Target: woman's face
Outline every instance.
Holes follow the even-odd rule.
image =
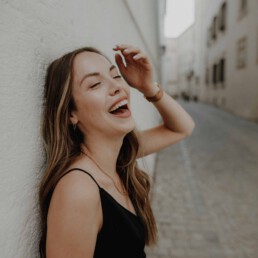
[[[135,123],[130,111],[130,89],[125,80],[121,77],[117,68],[110,63],[104,56],[93,52],[83,52],[75,56],[73,70],[74,68],[73,89],[72,88],[75,104],[77,109],[71,113],[71,122],[77,125],[83,133],[88,135],[91,134],[119,135],[125,135],[134,129]]]

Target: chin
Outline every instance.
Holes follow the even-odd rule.
[[[125,135],[133,131],[135,128],[136,127],[135,124],[132,124],[130,127],[124,128],[124,131]]]
[[[122,126],[120,125],[121,130],[124,135],[124,136],[134,130],[136,126],[135,123],[135,122],[132,118],[130,122],[128,120],[128,123],[125,123],[124,126]]]
[[[115,117],[110,117],[110,115],[109,114],[107,121],[105,118],[106,124],[110,124],[109,129],[111,130],[109,133],[121,136],[123,137],[124,136],[130,132],[135,129],[136,125],[134,118],[132,116],[123,118]]]

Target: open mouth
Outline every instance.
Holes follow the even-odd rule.
[[[114,115],[124,114],[125,113],[129,111],[128,102],[128,101],[129,100],[126,99],[122,100],[114,105],[113,105],[109,111],[109,113],[113,114]]]
[[[123,113],[128,110],[128,106],[126,105],[124,105],[112,111],[109,112],[112,114],[119,114]]]

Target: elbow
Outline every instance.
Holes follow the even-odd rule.
[[[195,123],[193,123],[191,127],[186,131],[184,133],[186,137],[190,136],[193,132],[195,127]]]

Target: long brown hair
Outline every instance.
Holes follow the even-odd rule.
[[[41,224],[41,236],[39,246],[41,257],[45,257],[46,252],[47,216],[50,202],[53,192],[58,181],[64,174],[68,168],[81,153],[81,144],[84,140],[84,136],[78,127],[75,131],[70,122],[69,118],[71,111],[77,109],[72,94],[73,68],[73,62],[76,55],[85,51],[94,52],[104,56],[99,50],[91,47],[84,47],[68,53],[51,63],[48,68],[45,80],[41,126],[41,131],[45,154],[44,167],[44,173],[39,188],[39,200]],[[139,146],[135,131],[132,131],[124,137],[123,143],[118,156],[117,165],[117,171],[122,181],[138,211],[139,215],[143,219],[145,230],[145,244],[150,245],[156,243],[157,237],[157,230],[155,221],[149,200],[150,180],[148,174],[138,168],[136,158]]]

